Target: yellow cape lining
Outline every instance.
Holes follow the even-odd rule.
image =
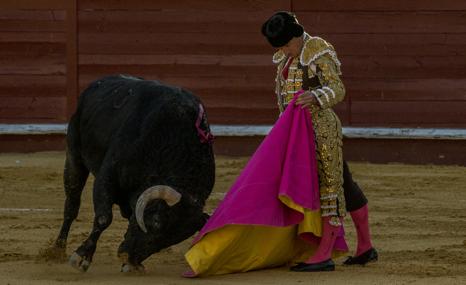
[[[185,254],[185,258],[197,276],[206,276],[248,271],[281,266],[293,262],[300,262],[305,260],[313,254],[317,246],[304,241],[298,236],[303,233],[311,233],[317,236],[322,236],[322,223],[320,210],[314,211],[304,208],[293,202],[289,196],[278,196],[282,203],[291,208],[304,214],[304,220],[298,225],[293,225],[285,227],[279,227],[256,225],[227,225],[212,232],[208,233]],[[333,257],[340,257],[345,252],[334,251]]]

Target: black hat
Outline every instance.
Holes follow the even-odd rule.
[[[295,17],[292,13],[284,11],[280,11],[271,16],[262,26],[262,33],[267,39],[273,47],[280,47],[285,45],[294,37],[299,37],[303,34],[304,30],[302,26],[298,23]]]

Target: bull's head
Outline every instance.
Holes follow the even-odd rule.
[[[135,213],[137,222],[139,226],[143,232],[147,233],[147,229],[144,222],[144,212],[146,207],[149,202],[153,200],[160,199],[164,200],[168,206],[172,206],[178,203],[181,198],[181,194],[169,186],[165,185],[158,185],[149,188],[144,191],[139,197],[137,201],[136,206]]]
[[[206,218],[202,211],[202,204],[188,196],[184,197],[177,191],[171,187],[166,185],[157,185],[147,189],[138,197],[135,208],[134,215],[129,227],[124,241],[119,250],[119,255],[123,263],[122,271],[139,271],[143,268],[141,264],[146,258],[162,249],[185,240],[201,227],[205,222]],[[183,204],[179,203],[183,199]]]

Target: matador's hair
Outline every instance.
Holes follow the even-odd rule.
[[[289,42],[293,37],[300,37],[304,33],[304,29],[298,22],[294,14],[286,11],[280,11],[271,16],[262,26],[262,33],[273,47],[279,47],[283,46]]]

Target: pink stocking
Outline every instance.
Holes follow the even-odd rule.
[[[323,227],[323,232],[321,240],[317,249],[313,256],[306,261],[306,263],[311,264],[319,263],[327,260],[331,258],[331,256],[337,236],[342,226],[333,226],[329,223],[331,217],[322,217]]]
[[[357,247],[356,256],[358,256],[370,249],[372,246],[369,228],[368,217],[368,208],[367,204],[360,209],[350,212],[350,213],[357,232]]]

